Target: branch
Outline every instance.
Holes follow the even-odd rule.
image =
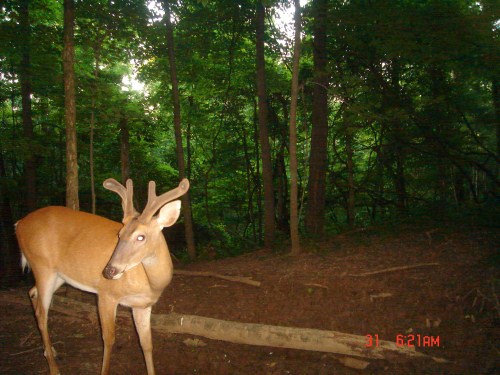
[[[195,271],[178,270],[174,270],[174,274],[177,275],[195,276],[212,277],[223,279],[228,281],[237,282],[253,286],[260,287],[261,282],[252,280],[252,277],[229,276],[219,274],[211,272]]]
[[[404,266],[400,266],[392,267],[380,270],[358,274],[351,274],[348,276],[357,277],[361,277],[374,275],[378,274],[391,272],[410,269],[414,268],[430,266],[436,266],[441,265],[438,263],[421,263],[417,264]]]

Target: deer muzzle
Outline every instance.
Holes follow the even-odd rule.
[[[120,240],[117,244],[112,256],[111,257],[103,271],[103,276],[108,279],[119,279],[127,269],[129,269],[132,261],[131,257],[134,253],[130,251],[131,247],[130,241]]]
[[[120,277],[121,275],[121,274],[117,268],[112,266],[108,264],[104,269],[103,272],[103,276],[107,279],[115,279]]]

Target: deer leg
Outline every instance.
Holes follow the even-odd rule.
[[[53,274],[46,278],[35,275],[36,282],[36,286],[31,289],[29,293],[39,328],[42,338],[44,349],[44,355],[48,363],[51,375],[56,375],[60,374],[58,367],[55,360],[56,353],[52,345],[48,331],[48,312],[54,291],[63,283],[57,276],[56,274]]]
[[[113,346],[115,342],[115,322],[117,303],[112,299],[107,298],[99,296],[98,301],[98,306],[100,322],[101,323],[102,335],[104,345],[104,349],[102,366],[101,375],[108,375],[110,368],[110,359]]]
[[[151,327],[150,323],[151,311],[151,306],[146,308],[133,308],[133,316],[136,329],[139,336],[140,342],[143,352],[146,364],[147,370],[147,375],[155,375],[152,351],[153,348],[152,343]]]

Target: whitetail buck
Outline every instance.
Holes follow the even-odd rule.
[[[60,374],[55,359],[55,353],[50,340],[47,328],[48,312],[54,292],[65,282],[75,287],[98,295],[98,308],[104,346],[104,350],[101,374],[109,374],[110,356],[115,339],[115,317],[118,304],[131,307],[136,328],[145,359],[148,375],[154,374],[150,322],[151,308],[171,280],[174,268],[161,228],[173,225],[180,215],[180,200],[173,201],[189,190],[189,181],[184,179],[177,188],[156,197],[154,181],[149,182],[148,202],[141,215],[133,207],[133,184],[129,179],[125,187],[112,178],[104,181],[104,187],[120,195],[124,212],[123,224],[98,216],[61,207],[48,207],[40,209],[28,215],[16,224],[16,233],[21,250],[23,269],[28,263],[35,277],[35,285],[29,292],[41,334],[51,375]]]

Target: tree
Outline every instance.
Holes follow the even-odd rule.
[[[31,30],[29,8],[29,0],[22,0],[20,3],[19,15],[20,13],[20,35],[23,35],[20,42],[22,47],[21,55],[21,64],[19,72],[21,86],[22,106],[23,134],[25,141],[30,146],[33,142],[34,134],[33,130],[32,107],[31,98],[32,92],[30,54]],[[35,210],[37,205],[36,186],[36,169],[35,158],[31,149],[26,149],[26,154],[24,162],[24,177],[26,193],[25,196],[25,210],[28,212]]]
[[[310,153],[309,172],[307,207],[305,221],[306,229],[309,233],[317,235],[323,234],[325,218],[326,180],[327,163],[328,157],[327,151],[328,129],[328,94],[329,76],[327,70],[328,57],[327,56],[327,35],[326,31],[328,4],[328,0],[313,0],[312,5],[312,11],[314,19],[313,32],[313,48],[314,68],[312,118],[311,145]]]
[[[172,100],[174,116],[174,128],[176,144],[177,158],[180,179],[185,178],[185,165],[182,138],[180,98],[175,58],[174,44],[173,27],[171,21],[171,17],[170,6],[168,0],[162,0],[163,8],[165,12],[166,33],[169,67],[170,65],[170,76],[172,88]],[[192,259],[196,258],[196,253],[193,228],[190,197],[189,199],[189,193],[182,197],[185,231],[188,255]]]
[[[7,286],[14,285],[16,281],[20,278],[20,274],[18,270],[19,260],[19,254],[14,232],[12,229],[14,226],[14,222],[11,207],[11,200],[9,197],[10,193],[5,183],[7,177],[2,153],[0,150],[0,235],[0,286]]]
[[[262,0],[259,0],[257,4],[256,19],[256,57],[258,110],[259,138],[261,149],[262,173],[264,192],[264,247],[271,248],[274,242],[275,230],[275,218],[273,178],[272,172],[271,151],[269,140],[267,124],[268,110],[267,105],[266,83],[264,51],[265,15],[265,9]]]
[[[120,146],[121,176],[122,184],[125,184],[130,177],[130,143],[129,128],[128,119],[125,113],[122,113],[119,121],[120,137]]]
[[[66,206],[79,211],[78,186],[78,171],[77,148],[76,125],[75,81],[74,62],[74,23],[75,19],[74,4],[73,0],[64,0],[64,37],[63,60],[64,86],[65,108],[66,142]]]
[[[293,59],[292,82],[290,112],[289,147],[290,169],[290,230],[292,246],[291,253],[295,255],[299,254],[301,251],[300,247],[299,228],[298,205],[298,174],[297,151],[297,130],[296,126],[298,93],[299,89],[298,79],[299,73],[301,34],[301,9],[299,0],[295,0],[295,33]]]

